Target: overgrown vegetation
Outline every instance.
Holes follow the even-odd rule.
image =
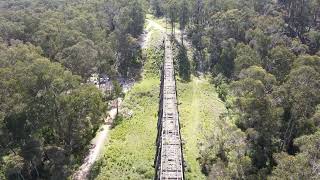
[[[103,95],[96,87],[89,85],[81,85],[81,78],[66,70],[61,64],[51,62],[46,58],[41,56],[41,49],[37,48],[30,44],[22,44],[18,44],[9,46],[1,44],[0,53],[2,57],[0,72],[0,82],[1,90],[0,97],[1,101],[0,132],[1,157],[0,162],[1,169],[0,176],[1,179],[35,179],[38,177],[46,178],[51,177],[67,177],[77,165],[86,151],[87,146],[102,122],[102,118],[106,109],[106,105],[103,101]]]
[[[105,151],[100,161],[98,161],[93,170],[91,179],[152,179],[154,175],[154,167],[153,167],[155,151],[155,142],[157,131],[157,116],[158,106],[159,84],[159,79],[155,78],[145,79],[134,86],[126,96],[123,103],[121,122],[111,130],[110,135],[109,142],[106,144]]]
[[[190,81],[191,77],[191,64],[188,55],[186,47],[182,45],[179,45],[178,41],[175,50],[175,67],[177,74],[182,80],[187,82]]]
[[[214,83],[221,98],[228,108],[228,113],[220,119],[231,126],[218,126],[207,141],[199,159],[204,173],[211,179],[319,179],[319,158],[315,152],[319,152],[317,135],[319,131],[320,77],[319,71],[320,63],[320,46],[319,35],[320,5],[318,0],[275,1],[271,0],[264,1],[230,0],[174,0],[166,1],[152,0],[152,8],[155,15],[160,16],[164,15],[170,22],[174,34],[174,25],[178,23],[182,32],[185,32],[194,49],[192,60],[196,72],[209,73],[213,75]],[[218,131],[222,132],[223,136],[219,136]],[[308,146],[303,142],[309,142]]]
[[[96,87],[84,84],[95,73],[99,75],[106,75],[114,81],[117,77],[132,78],[139,78],[142,64],[141,50],[137,40],[138,36],[142,33],[145,17],[144,9],[145,1],[135,0],[131,1],[97,0],[92,1],[82,0],[57,0],[53,1],[43,0],[1,0],[0,5],[0,122],[0,179],[67,179],[79,165],[88,149],[89,143],[102,123],[106,108],[105,97]]]
[[[320,179],[319,157],[320,107],[320,0],[150,0],[150,8],[156,17],[166,17],[159,22],[164,27],[150,28],[152,34],[146,50],[142,51],[138,39],[145,26],[145,14],[149,4],[144,0],[1,0],[0,6],[0,179],[68,179],[80,163],[102,121],[106,107],[106,97],[96,87],[86,84],[93,74],[98,74],[98,81],[110,78],[115,88],[112,96],[122,95],[118,78],[133,78],[141,81],[125,96],[123,109],[115,124],[103,158],[96,165],[92,172],[92,179],[152,179],[154,175],[153,159],[154,161],[159,88],[159,69],[163,56],[161,30],[167,25],[177,40],[175,67],[179,76],[178,89],[184,151],[187,166],[186,177],[192,179]],[[205,77],[212,76],[212,85]],[[226,111],[217,96],[225,103]]]
[[[157,134],[157,119],[159,105],[160,77],[160,66],[163,60],[162,36],[159,31],[151,27],[150,29],[151,37],[145,50],[144,49],[146,57],[144,68],[143,79],[134,86],[124,98],[123,107],[121,111],[122,117],[121,123],[119,124],[111,131],[109,143],[107,143],[105,151],[100,161],[94,166],[91,179],[153,179],[155,175],[154,165],[154,161],[156,146],[155,142]]]
[[[205,147],[206,141],[209,137],[207,136],[212,133],[221,134],[215,130],[217,130],[217,125],[220,123],[219,116],[225,113],[224,103],[219,99],[214,87],[209,83],[208,79],[192,77],[192,81],[188,82],[177,80],[177,87],[179,106],[179,113],[181,128],[181,132],[183,143],[183,151],[186,164],[185,174],[187,179],[205,179],[205,177],[200,170],[202,169],[198,161],[201,156],[200,151]]]

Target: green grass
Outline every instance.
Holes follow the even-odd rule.
[[[177,84],[178,100],[180,104],[178,108],[180,117],[181,131],[182,139],[184,143],[183,149],[184,157],[187,167],[185,170],[186,179],[197,180],[206,179],[206,177],[202,174],[200,165],[197,159],[200,155],[201,144],[204,144],[206,137],[213,133],[213,129],[215,129],[215,125],[218,120],[221,113],[225,112],[225,108],[223,102],[219,99],[214,87],[212,84],[210,84],[208,79],[202,78],[192,77],[191,81],[186,83],[178,81]]]
[[[178,78],[177,85],[177,89],[179,105],[179,113],[181,128],[181,134],[183,142],[183,149],[184,159],[186,163],[185,175],[187,180],[196,180],[207,179],[201,170],[201,166],[198,160],[200,157],[200,151],[204,149],[207,143],[207,139],[217,132],[218,126],[220,123],[220,115],[226,112],[225,104],[218,98],[218,94],[213,84],[210,83],[210,79],[205,77],[197,77],[191,76],[190,82],[180,81]],[[192,61],[193,51],[192,47],[187,47],[187,54],[189,61]],[[175,56],[177,56],[177,45],[174,49]],[[194,69],[193,65],[191,65],[191,69]]]
[[[146,19],[150,19],[150,20],[154,21],[160,25],[165,28],[166,26],[166,22],[165,18],[158,18],[151,14],[147,14],[146,17]]]
[[[123,103],[124,109],[133,113],[130,117],[124,115],[118,125],[110,131],[109,141],[106,146],[101,160],[97,162],[92,172],[93,172],[91,179],[103,180],[108,179],[112,180],[133,179],[137,180],[144,179],[153,179],[155,175],[155,171],[153,166],[156,149],[155,143],[157,132],[157,121],[159,86],[160,82],[159,71],[159,66],[163,56],[162,52],[159,46],[161,45],[161,34],[158,30],[150,28],[151,35],[147,49],[144,49],[144,53],[147,58],[144,67],[143,79],[134,86],[126,96]],[[179,81],[177,83],[179,106],[181,129],[182,138],[184,142],[183,151],[187,167],[185,174],[188,180],[199,180],[207,178],[201,172],[201,168],[197,159],[202,148],[201,143],[205,141],[206,135],[212,134],[216,122],[218,121],[219,115],[225,111],[224,105],[218,98],[214,87],[210,84],[208,79],[192,77],[191,81],[186,83]]]
[[[97,179],[110,179],[114,180],[121,179],[152,179],[154,175],[153,163],[156,149],[155,143],[157,131],[157,116],[158,106],[159,84],[159,79],[154,78],[150,79],[146,79],[135,85],[133,89],[127,95],[124,100],[124,109],[130,109],[134,114],[130,117],[124,117],[120,124],[113,129],[110,134],[110,139],[100,163],[101,168]]]
[[[148,21],[146,21],[145,28],[150,34],[150,39],[148,40],[147,47],[150,49],[154,48],[151,46],[154,46],[159,47],[159,46],[162,42],[164,33],[163,35],[161,31],[161,30],[158,29],[149,24]],[[162,21],[163,20],[157,19],[153,16],[149,14],[147,15],[147,19],[151,20],[161,25]]]
[[[132,89],[126,95],[123,101],[123,105],[122,109],[123,115],[116,126],[110,132],[109,137],[109,141],[106,145],[102,157],[95,165],[92,171],[91,179],[106,180],[104,179],[117,180],[132,179],[136,180],[153,179],[155,175],[154,165],[154,161],[156,149],[157,124],[157,120],[160,85],[159,67],[163,57],[163,52],[159,46],[159,43],[161,34],[156,30],[150,28],[151,33],[150,41],[147,48],[143,50],[146,57],[146,61],[144,67],[143,77],[141,81],[136,83]]]

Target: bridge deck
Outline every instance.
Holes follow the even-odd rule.
[[[176,86],[173,61],[171,43],[168,37],[165,42],[165,59],[164,63],[163,68],[162,99],[162,112],[160,122],[160,126],[159,141],[158,145],[159,150],[158,155],[159,161],[157,165],[157,179],[166,180],[184,180],[183,171],[183,163],[180,132],[178,111],[177,104]]]

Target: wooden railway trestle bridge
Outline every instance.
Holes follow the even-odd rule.
[[[184,163],[182,149],[182,145],[180,131],[179,115],[178,110],[177,99],[176,82],[173,61],[172,49],[170,36],[167,35],[164,42],[165,48],[165,55],[162,69],[161,78],[159,107],[158,118],[158,133],[156,142],[157,144],[157,150],[155,160],[156,180],[184,180]]]

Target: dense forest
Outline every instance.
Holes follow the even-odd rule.
[[[181,38],[185,35],[194,48],[192,60],[195,71],[213,75],[213,83],[216,87],[220,97],[227,105],[228,111],[220,120],[234,122],[236,129],[220,127],[222,131],[226,131],[223,136],[218,136],[214,133],[208,139],[199,159],[203,172],[211,179],[285,179],[320,179],[320,173],[320,135],[320,42],[320,1],[316,0],[215,0],[173,0],[169,1],[151,0],[152,12],[157,16],[166,16],[173,27],[177,24],[178,28],[182,31]]]
[[[208,135],[206,141],[199,144],[201,151],[197,161],[200,165],[202,173],[209,179],[320,179],[320,0],[149,0],[68,0],[0,0],[0,179],[70,179],[75,170],[79,167],[106,115],[107,105],[110,97],[88,82],[92,74],[107,75],[111,79],[126,78],[141,79],[144,62],[144,57],[138,40],[144,30],[146,13],[150,13],[159,18],[165,18],[177,40],[177,65],[178,75],[185,81],[190,81],[190,76],[210,76],[212,85],[227,108],[227,112],[220,116],[220,133],[213,132]],[[146,92],[140,94],[141,100],[152,95]],[[132,103],[137,102],[130,96]],[[188,58],[189,51],[192,57]]]
[[[143,31],[145,13],[142,3],[138,0],[129,1],[123,0],[92,1],[80,0],[2,0],[0,4],[0,148],[0,179],[66,179],[78,166],[87,150],[90,141],[103,121],[107,104],[105,95],[94,86],[83,84],[88,80],[92,73],[106,74],[113,79],[120,77],[129,78],[138,78],[142,62],[140,50],[137,38]]]

